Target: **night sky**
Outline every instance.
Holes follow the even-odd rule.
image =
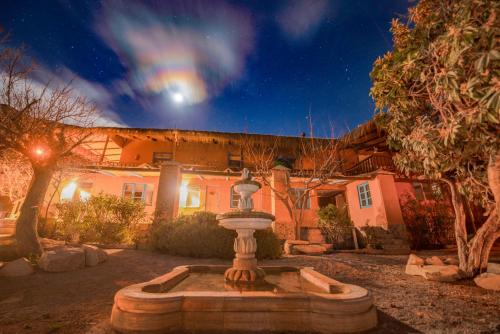
[[[371,118],[374,112],[374,105],[368,94],[370,86],[369,73],[376,58],[392,48],[390,22],[392,18],[403,16],[415,2],[406,0],[382,0],[216,1],[212,0],[188,1],[42,1],[2,0],[0,4],[0,26],[11,34],[9,43],[14,46],[25,44],[40,66],[34,76],[40,82],[52,77],[56,83],[73,79],[75,90],[95,101],[102,111],[101,125],[137,127],[194,129],[222,131],[297,135],[308,128],[307,114],[311,113],[316,135],[328,135],[332,124],[337,135]]]

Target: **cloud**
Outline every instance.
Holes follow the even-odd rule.
[[[97,106],[98,114],[94,126],[103,126],[126,127],[118,115],[113,109],[113,92],[106,87],[98,83],[86,80],[69,69],[64,66],[60,66],[56,69],[50,69],[44,66],[39,66],[33,72],[31,77],[33,81],[33,88],[40,91],[50,80],[50,88],[55,89],[70,84],[75,96],[81,96],[86,98]]]
[[[293,40],[302,40],[314,34],[328,14],[329,4],[327,0],[295,0],[290,2],[288,6],[284,7],[277,15],[276,20],[278,24],[287,37]]]
[[[105,3],[102,9],[96,16],[96,30],[106,44],[112,48],[128,70],[128,81],[131,87],[121,86],[128,95],[136,91],[146,95],[165,95],[171,103],[199,104],[217,95],[231,82],[240,78],[244,70],[246,58],[253,49],[254,33],[250,14],[245,10],[220,1],[178,2],[159,2],[154,9],[135,2],[115,1],[111,0]]]

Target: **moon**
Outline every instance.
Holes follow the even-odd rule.
[[[182,93],[178,92],[174,92],[171,94],[171,98],[174,103],[178,104],[182,104],[185,100],[184,95]]]

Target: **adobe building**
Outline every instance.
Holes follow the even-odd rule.
[[[282,144],[275,157],[286,157],[290,162],[290,168],[278,166],[270,171],[269,178],[274,189],[289,187],[300,193],[305,179],[294,172],[294,150],[305,138],[264,135],[166,129],[94,128],[92,137],[76,152],[95,162],[79,168],[76,176],[62,182],[55,196],[51,202],[51,206],[60,201],[86,197],[101,193],[111,194],[145,202],[147,213],[169,220],[179,215],[202,211],[221,213],[237,209],[238,195],[231,187],[239,177],[243,167],[254,169],[255,162],[245,155],[243,147],[250,141],[255,145],[268,145],[279,140]],[[385,143],[385,137],[372,122],[367,122],[342,138],[344,143],[339,154],[342,164],[341,176],[333,178],[312,191],[303,206],[300,236],[294,235],[294,224],[287,208],[269,186],[264,185],[253,197],[255,209],[273,214],[276,218],[273,228],[281,239],[294,239],[299,238],[313,242],[324,242],[324,238],[317,224],[317,210],[331,203],[338,206],[347,205],[349,214],[356,227],[374,226],[389,232],[393,239],[404,239],[404,224],[399,201],[406,192],[417,196],[430,196],[429,186],[399,177],[396,173]],[[287,172],[291,184],[286,186]],[[327,139],[314,139],[320,142]]]

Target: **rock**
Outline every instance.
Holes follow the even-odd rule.
[[[481,288],[495,291],[500,291],[500,274],[491,273],[487,272],[480,275],[474,278],[474,282]]]
[[[82,247],[85,253],[85,265],[88,266],[95,266],[107,260],[107,253],[103,250],[95,246],[89,245],[83,245]]]
[[[312,244],[308,244],[310,245],[294,245],[293,250],[306,255],[320,255],[325,253],[326,252],[326,248],[320,245]]]
[[[460,279],[459,268],[455,265],[429,265],[421,267],[424,274],[423,277],[428,280],[444,282],[452,282]]]
[[[425,260],[425,264],[428,265],[436,265],[440,266],[444,265],[444,263],[440,258],[436,256],[431,256],[433,257],[427,258]]]
[[[294,246],[297,245],[306,245],[310,244],[309,241],[297,240],[286,240],[284,246],[284,252],[286,255],[297,254],[297,252],[294,252]]]
[[[405,273],[409,275],[422,276],[424,276],[422,269],[423,265],[411,264],[407,264],[405,269]]]
[[[287,243],[291,245],[305,245],[310,244],[310,242],[305,240],[286,240],[285,244],[286,243]]]
[[[447,257],[446,259],[445,257],[444,263],[450,265],[459,265],[459,263],[458,259],[457,259],[453,257]]]
[[[9,262],[3,265],[0,270],[0,276],[6,276],[10,277],[25,276],[34,273],[33,267],[29,261],[25,258],[19,258],[19,259]]]
[[[333,250],[333,244],[325,243],[324,243],[320,244],[320,245],[325,248],[327,252],[329,252]]]
[[[414,254],[410,254],[407,263],[407,265],[423,265],[425,263],[424,259],[421,258]]]
[[[490,261],[487,266],[487,273],[500,274],[500,264],[496,263],[491,263]]]
[[[52,272],[61,272],[70,271],[78,269],[85,267],[85,253],[83,249],[75,247],[62,246],[45,252],[43,253],[38,262],[38,266],[45,271]]]
[[[307,241],[308,239],[311,243],[318,244],[325,243],[325,238],[319,228],[308,228],[307,231]]]

